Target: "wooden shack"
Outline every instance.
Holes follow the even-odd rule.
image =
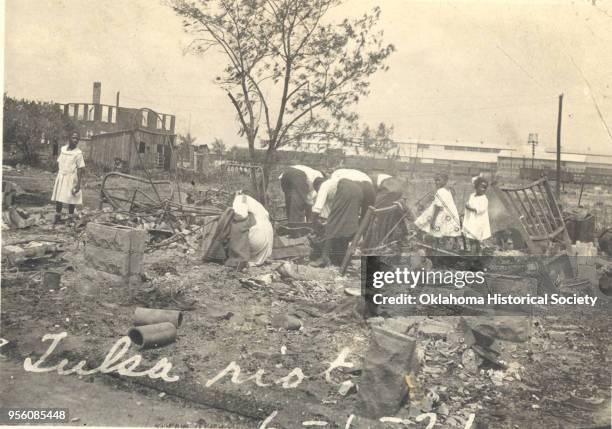
[[[85,153],[87,161],[97,166],[112,170],[119,170],[131,172],[135,170],[140,170],[144,167],[151,170],[159,170],[174,171],[176,164],[176,155],[173,146],[176,136],[172,134],[160,133],[144,129],[126,130],[96,135],[92,136],[89,145],[89,150]]]

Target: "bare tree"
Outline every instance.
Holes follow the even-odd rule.
[[[379,70],[386,69],[385,61],[395,48],[391,45],[383,43],[383,32],[376,29],[381,9],[376,8],[354,20],[345,19],[338,23],[328,23],[325,19],[330,9],[340,4],[340,0],[179,0],[170,0],[174,11],[183,18],[185,29],[195,37],[190,47],[197,53],[204,53],[211,48],[217,49],[224,54],[227,61],[223,74],[215,79],[225,91],[236,111],[240,127],[240,134],[247,139],[251,161],[256,161],[256,142],[258,137],[266,149],[264,161],[264,183],[268,183],[274,152],[280,147],[322,137],[341,139],[358,134],[357,114],[349,109],[368,93],[369,77]]]

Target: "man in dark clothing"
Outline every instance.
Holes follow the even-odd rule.
[[[374,192],[371,180],[366,174],[356,170],[343,169],[335,171],[330,178],[321,184],[318,190],[317,199],[312,209],[319,223],[322,217],[327,217],[323,239],[321,257],[317,260],[312,262],[311,265],[321,267],[331,264],[330,254],[333,246],[339,253],[337,262],[341,261],[350,241],[359,228],[360,214],[364,214],[368,206],[373,203]]]
[[[314,189],[314,182],[319,178],[323,178],[323,174],[319,171],[303,165],[297,165],[289,167],[280,177],[281,185],[285,198],[285,210],[287,218],[289,222],[303,222],[311,219],[311,208],[314,203],[316,192]]]
[[[402,218],[408,217],[410,221],[413,217],[408,209],[398,204],[395,209],[380,213],[375,216],[364,237],[362,248],[367,250],[371,250],[377,247],[382,246],[392,241],[398,240],[406,234],[406,228]],[[404,197],[405,184],[401,179],[386,175],[379,175],[377,182],[376,200],[374,205],[376,209],[379,209],[391,207]]]

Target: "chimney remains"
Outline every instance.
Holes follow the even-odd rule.
[[[100,104],[101,94],[101,82],[94,82],[93,85],[93,96],[92,103],[95,104]]]

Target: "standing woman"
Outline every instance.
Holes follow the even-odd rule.
[[[79,132],[72,132],[67,146],[62,146],[58,161],[59,170],[55,182],[51,200],[56,202],[56,208],[55,223],[60,222],[62,209],[64,204],[68,204],[68,213],[73,216],[76,204],[82,205],[82,193],[81,188],[83,169],[85,165],[82,151],[77,147],[80,137]]]
[[[451,238],[454,240],[461,236],[461,225],[459,215],[451,192],[445,187],[448,181],[448,175],[444,173],[439,173],[434,177],[435,185],[437,190],[432,204],[416,219],[415,224],[422,231],[434,237],[437,246],[440,244],[440,239],[445,238]]]

